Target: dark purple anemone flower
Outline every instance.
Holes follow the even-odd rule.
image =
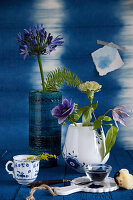
[[[125,122],[124,118],[127,118],[131,116],[125,112],[132,112],[125,107],[126,106],[121,105],[116,107],[112,110],[113,121],[114,120],[117,127],[119,129],[117,122],[117,121],[121,123],[122,125],[126,126],[126,122]]]
[[[56,107],[52,109],[52,114],[53,116],[58,118],[58,123],[60,124],[66,120],[70,114],[72,114],[73,111],[75,106],[75,103],[71,105],[71,101],[70,103],[67,99],[64,99],[62,104],[58,104]]]
[[[20,42],[20,48],[19,46],[20,52],[20,54],[24,54],[24,58],[26,58],[27,55],[38,55],[49,54],[54,50],[55,50],[57,46],[62,46],[63,43],[65,43],[61,40],[63,39],[59,34],[54,40],[53,37],[50,32],[49,34],[48,34],[42,24],[41,26],[38,25],[34,27],[30,27],[29,30],[25,29],[24,30],[24,35],[22,36],[20,32],[18,35],[17,41]]]

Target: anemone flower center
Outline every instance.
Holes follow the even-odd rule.
[[[68,109],[69,108],[63,108],[61,112],[62,113],[66,112]]]

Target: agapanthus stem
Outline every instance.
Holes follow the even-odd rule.
[[[44,76],[42,64],[40,55],[37,55],[38,62],[40,70],[42,83],[43,91],[44,93],[45,91],[45,85]]]

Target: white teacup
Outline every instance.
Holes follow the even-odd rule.
[[[18,183],[21,184],[28,184],[32,182],[37,178],[39,170],[39,161],[37,160],[29,161],[25,160],[28,159],[26,158],[32,155],[17,155],[13,157],[13,161],[8,161],[6,164],[6,170],[8,173],[13,175],[13,179],[14,177]],[[13,166],[13,171],[9,171],[8,168],[8,166],[10,163],[12,168]]]

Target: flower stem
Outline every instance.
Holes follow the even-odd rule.
[[[38,53],[37,57],[40,70],[42,83],[43,91],[44,93],[45,91],[45,86],[44,75],[42,65],[41,58],[39,54]]]
[[[72,123],[77,127],[77,123],[75,122]]]
[[[110,109],[106,112],[105,112],[104,116],[105,115],[110,111],[113,109]]]
[[[92,112],[95,119],[96,121],[96,117],[94,111]]]

